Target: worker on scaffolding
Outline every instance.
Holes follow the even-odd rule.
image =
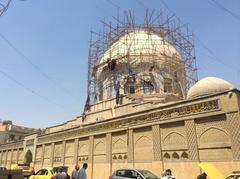
[[[116,105],[119,105],[121,100],[120,97],[120,88],[121,86],[119,81],[118,80],[116,86],[115,84],[116,98]]]

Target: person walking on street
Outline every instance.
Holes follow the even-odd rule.
[[[79,172],[78,179],[87,179],[86,170],[88,166],[87,163],[84,163],[82,168],[81,168]]]
[[[197,179],[206,179],[207,178],[207,174],[205,172],[203,173],[202,174],[198,175]]]
[[[79,167],[80,169],[79,165],[76,165],[74,170],[73,170],[71,175],[71,179],[78,179],[79,171]]]
[[[167,177],[167,179],[176,179],[175,176],[172,175],[172,173],[171,169],[167,169],[165,172]]]
[[[161,173],[161,179],[168,179],[167,175],[166,177],[166,172],[165,171]]]
[[[63,170],[64,169],[60,168],[59,167],[58,172],[55,176],[55,179],[67,179],[67,177],[65,173],[63,173]]]

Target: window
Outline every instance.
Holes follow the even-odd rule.
[[[99,101],[102,101],[103,99],[103,92],[104,91],[100,90],[99,95],[98,99],[99,97]]]
[[[39,170],[36,174],[37,175],[48,175],[48,171],[45,169],[41,169],[43,170]]]
[[[116,176],[118,176],[126,178],[137,179],[139,177],[141,177],[139,173],[133,170],[119,170],[116,172]]]
[[[135,83],[131,82],[127,82],[125,85],[124,92],[125,90],[125,94],[130,94],[128,93],[133,94],[135,93]]]
[[[124,177],[125,175],[125,170],[119,170],[116,172],[116,176],[119,176]]]
[[[144,81],[143,86],[143,90],[145,94],[149,94],[153,92],[154,88],[154,87],[151,81]]]
[[[230,176],[225,179],[240,179],[240,175],[236,176],[232,175],[234,176]]]
[[[172,92],[172,80],[168,78],[165,78],[164,81],[164,92],[168,92],[166,93]]]
[[[134,84],[130,84],[129,87],[129,92],[130,94],[134,94],[135,92],[135,85]]]
[[[15,139],[15,135],[14,134],[10,134],[9,137],[11,141]]]
[[[116,94],[113,84],[112,83],[108,85],[107,88],[107,99],[111,98],[116,96]]]
[[[45,170],[43,169],[41,170],[40,170],[35,174],[38,175],[44,175],[45,174]]]
[[[131,171],[132,173],[132,177],[136,179],[139,177],[142,179],[142,178],[139,173],[135,171]]]
[[[158,179],[158,177],[149,171],[145,170],[141,170],[143,171],[140,171],[143,176],[148,179]]]

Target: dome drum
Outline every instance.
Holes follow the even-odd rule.
[[[117,41],[105,52],[98,65],[96,70],[98,94],[98,101],[114,97],[118,94],[133,94],[135,93],[144,95],[145,94],[160,94],[169,93],[174,94],[182,98],[184,97],[185,74],[184,67],[184,62],[174,47],[164,41],[164,39],[156,34],[143,31],[136,31],[129,33],[122,37]]]

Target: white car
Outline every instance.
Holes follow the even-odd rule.
[[[112,176],[109,177],[109,179],[158,179],[160,178],[156,176],[156,175],[151,172],[147,170],[139,169],[119,169],[115,171],[112,175]]]

